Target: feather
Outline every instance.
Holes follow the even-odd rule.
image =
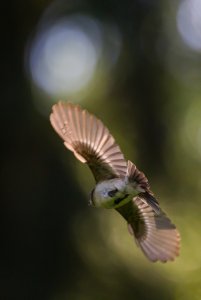
[[[179,255],[180,245],[180,236],[178,231],[175,226],[165,214],[161,209],[159,214],[156,214],[152,207],[145,203],[141,197],[137,196],[133,200],[121,207],[116,210],[127,220],[128,224],[128,229],[130,233],[134,236],[138,246],[139,246],[145,255],[149,260],[153,262],[158,261],[165,262],[173,260]]]
[[[51,115],[50,116],[50,121],[53,127],[60,137],[64,140],[64,144],[68,149],[74,153],[75,157],[83,163],[87,163],[89,166],[96,180],[96,182],[117,177],[125,177],[127,168],[127,164],[121,151],[119,146],[116,143],[109,131],[98,118],[91,114],[87,111],[82,109],[79,105],[75,105],[70,103],[59,102],[53,106]]]

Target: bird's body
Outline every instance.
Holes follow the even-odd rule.
[[[95,207],[112,208],[118,208],[132,200],[132,198],[138,194],[139,192],[134,188],[130,185],[129,185],[125,179],[117,178],[116,179],[112,179],[105,181],[103,181],[97,184],[92,194],[91,201],[91,202]]]
[[[74,153],[75,157],[83,163],[87,163],[91,170],[96,181],[95,188],[92,190],[89,204],[95,207],[110,208],[116,209],[127,221],[129,231],[135,238],[139,246],[149,260],[154,261],[159,260],[163,262],[174,259],[179,253],[180,243],[180,236],[175,226],[159,207],[159,204],[151,190],[146,176],[130,161],[126,161],[119,147],[110,133],[100,120],[85,110],[81,109],[80,106],[61,102],[53,106],[53,111],[50,117],[51,125],[64,141],[65,146]]]

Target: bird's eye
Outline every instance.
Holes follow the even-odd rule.
[[[110,191],[109,190],[108,195],[110,197],[114,197],[118,190],[119,189],[115,189]]]

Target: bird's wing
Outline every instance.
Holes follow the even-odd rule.
[[[98,118],[91,114],[87,111],[82,109],[79,105],[75,105],[70,103],[60,102],[52,106],[52,112],[50,116],[50,122],[55,130],[64,141],[65,146],[71,151],[73,152],[77,159],[84,163],[88,164],[95,178],[96,182],[117,177],[126,176],[127,164],[121,151],[109,131]]]
[[[127,221],[129,232],[134,236],[138,246],[140,247],[145,255],[150,261],[154,262],[158,261],[165,262],[176,259],[174,258],[179,255],[180,243],[180,236],[174,224],[172,224],[169,218],[160,210],[160,214],[156,214],[154,210],[146,203],[141,198],[137,196],[131,201],[125,205],[116,209]]]
[[[139,191],[140,195],[144,201],[148,203],[153,209],[158,215],[160,213],[160,209],[159,204],[157,200],[154,196],[153,192],[151,191],[149,183],[147,178],[143,172],[138,170],[136,166],[130,161],[128,161],[127,166],[127,174],[126,176],[129,182],[130,183],[136,185],[137,185],[137,190]]]
[[[138,185],[142,190],[141,189],[142,193],[144,191],[150,192],[150,188],[148,180],[143,172],[139,171],[135,165],[130,161],[128,159],[127,168],[127,177],[130,183],[131,182],[139,184]]]

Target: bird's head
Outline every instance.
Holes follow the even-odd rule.
[[[92,190],[91,195],[90,203],[94,206],[97,207],[112,208],[116,208],[121,206],[125,204],[130,201],[132,197],[127,191],[126,184],[125,180],[119,178],[103,181],[97,184],[95,188]]]

